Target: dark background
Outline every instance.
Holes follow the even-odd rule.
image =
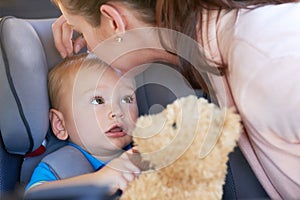
[[[41,18],[52,18],[60,16],[60,12],[53,3],[49,0],[0,0],[0,18],[6,16],[13,16],[17,17],[30,19]]]

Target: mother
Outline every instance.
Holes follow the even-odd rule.
[[[253,0],[249,1],[213,0],[209,1],[191,0],[91,0],[87,1],[77,0],[53,0],[64,14],[53,24],[53,32],[57,48],[63,57],[70,56],[78,51],[87,44],[89,51],[104,52],[103,48],[95,48],[103,41],[111,37],[117,45],[111,45],[116,51],[131,44],[125,41],[129,32],[138,28],[160,27],[172,29],[188,35],[199,42],[198,62],[202,64],[197,68],[209,81],[204,82],[197,70],[183,61],[180,70],[192,80],[195,87],[200,85],[214,96],[220,106],[234,106],[241,115],[245,130],[239,142],[240,147],[262,185],[272,199],[300,199],[300,193],[300,140],[300,114],[298,110],[300,103],[300,13],[300,3],[281,0]],[[146,47],[150,45],[155,48],[143,48],[138,51],[133,51],[115,60],[114,66],[125,71],[139,64],[161,60],[172,63],[178,63],[179,59],[173,51],[180,45],[171,35],[167,40],[164,34],[153,34],[149,32],[133,34],[139,45]],[[83,35],[72,42],[71,38],[74,29]],[[124,67],[120,65],[122,58],[130,61],[130,65]]]

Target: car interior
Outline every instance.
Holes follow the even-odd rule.
[[[65,142],[57,140],[51,133],[48,116],[49,104],[47,86],[47,74],[50,69],[62,60],[54,45],[51,26],[60,13],[49,0],[1,0],[0,6],[0,114],[0,199],[12,199],[22,198],[24,191],[24,187],[29,180],[33,170],[42,157],[65,145]],[[201,97],[209,98],[200,90],[193,90],[179,73],[174,70],[171,65],[164,63],[151,63],[149,68],[135,78],[139,86],[136,92],[140,115],[158,113],[168,104],[172,102],[177,98],[192,94]],[[228,164],[228,171],[224,188],[223,199],[267,199],[267,195],[255,176],[238,146],[230,156]],[[91,186],[83,186],[79,188],[69,188],[62,191],[47,191],[26,198],[31,199],[83,199],[85,195],[93,195],[88,199],[107,199],[104,193]]]

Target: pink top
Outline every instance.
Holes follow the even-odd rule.
[[[290,3],[286,4],[265,6],[252,10],[243,9],[239,11],[222,12],[221,16],[217,21],[214,17],[216,13],[211,13],[209,28],[204,30],[203,34],[209,33],[209,37],[203,43],[205,51],[208,57],[217,62],[222,61],[228,65],[227,76],[222,78],[213,75],[209,75],[218,100],[221,106],[235,106],[242,117],[245,130],[240,139],[239,145],[252,168],[263,186],[272,199],[300,199],[300,3]]]

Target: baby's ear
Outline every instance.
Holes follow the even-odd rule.
[[[50,121],[53,132],[56,137],[61,140],[67,140],[68,138],[68,133],[65,127],[64,119],[63,114],[59,111],[55,109],[50,109],[49,114]]]

